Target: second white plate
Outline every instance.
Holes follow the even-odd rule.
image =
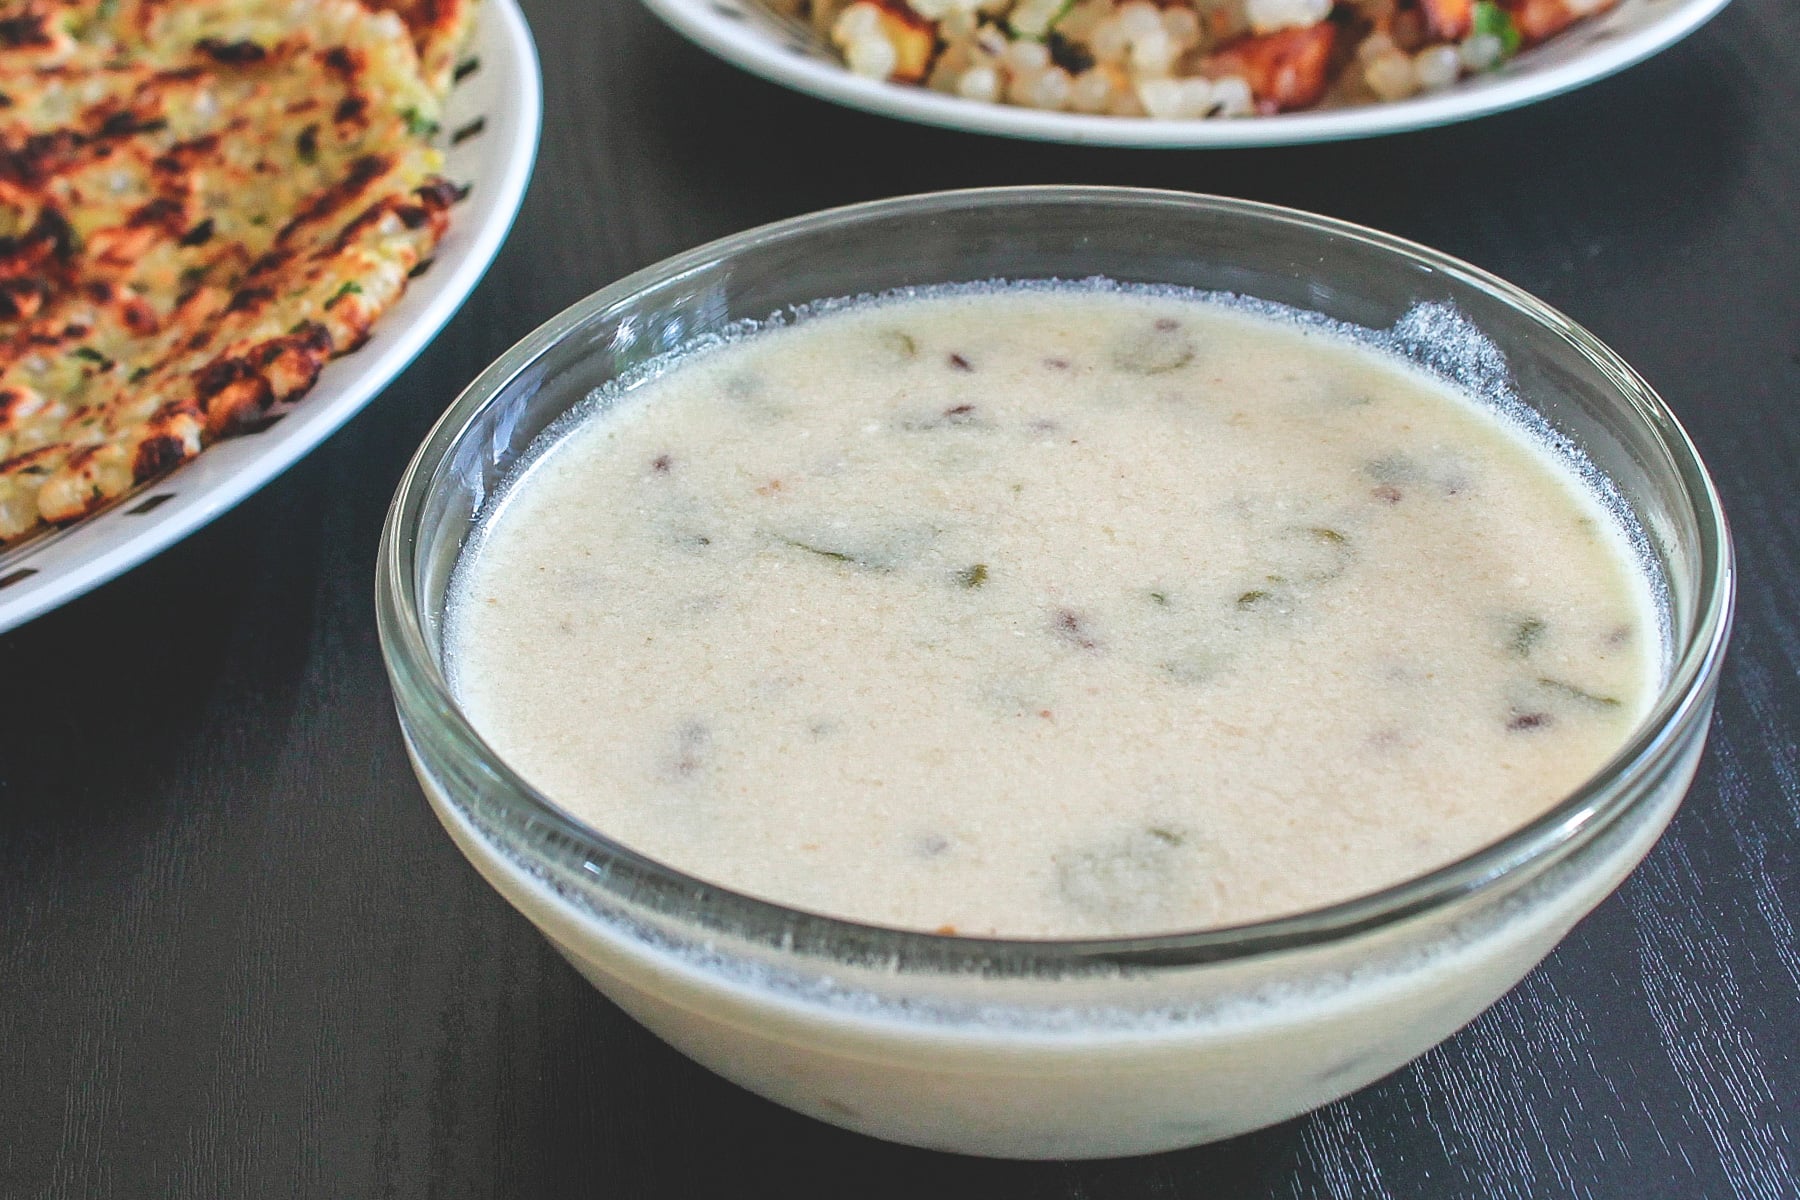
[[[1357,138],[1431,127],[1513,108],[1565,92],[1622,70],[1679,41],[1722,9],[1729,0],[1623,0],[1615,9],[1513,59],[1497,71],[1467,79],[1442,92],[1398,102],[1226,120],[1160,120],[1083,115],[969,101],[916,86],[899,85],[855,76],[821,46],[795,33],[754,0],[644,0],[650,8],[675,29],[714,54],[767,79],[854,108],[938,126],[1038,140],[1144,148],[1186,148],[1268,146]]]

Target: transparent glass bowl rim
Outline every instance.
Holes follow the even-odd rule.
[[[1685,430],[1650,386],[1606,345],[1566,316],[1494,275],[1431,248],[1355,224],[1259,202],[1156,189],[1050,185],[938,192],[855,204],[771,223],[708,243],[630,274],[572,305],[518,342],[478,376],[436,423],[404,473],[384,525],[377,566],[376,599],[382,649],[401,711],[432,745],[418,748],[429,770],[433,752],[447,754],[490,784],[492,797],[541,832],[530,854],[558,855],[543,835],[552,831],[606,871],[582,873],[585,882],[628,898],[621,880],[648,880],[692,899],[688,911],[661,910],[667,916],[784,947],[851,945],[901,961],[974,964],[1014,958],[1036,962],[1178,965],[1237,958],[1342,939],[1444,906],[1561,858],[1633,809],[1687,727],[1700,715],[1720,668],[1729,631],[1734,583],[1732,541],[1716,490]],[[415,555],[431,483],[488,405],[502,401],[516,378],[554,345],[639,293],[705,270],[748,250],[877,219],[909,216],[922,220],[970,207],[1051,205],[1150,210],[1171,206],[1294,227],[1333,239],[1348,239],[1440,272],[1503,302],[1551,336],[1568,341],[1618,386],[1614,400],[1648,425],[1677,471],[1701,540],[1694,627],[1678,647],[1665,687],[1629,742],[1581,787],[1532,821],[1459,860],[1375,892],[1304,912],[1232,926],[1124,937],[1049,939],[970,937],[880,926],[793,908],[710,883],[640,854],[574,819],[515,773],[476,733],[456,703],[428,645],[420,614]]]

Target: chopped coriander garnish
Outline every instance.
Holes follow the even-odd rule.
[[[1509,649],[1513,656],[1520,658],[1528,657],[1542,637],[1546,629],[1545,622],[1535,617],[1531,617],[1520,621],[1515,625],[1509,644]]]
[[[329,310],[349,295],[359,295],[363,293],[363,289],[358,281],[350,280],[341,285],[338,289],[325,303],[324,307]]]
[[[104,368],[112,366],[112,360],[99,351],[89,346],[81,346],[74,349],[73,353],[76,357],[95,364]]]
[[[1475,0],[1472,17],[1472,31],[1474,35],[1483,35],[1495,37],[1501,42],[1501,61],[1516,55],[1522,43],[1522,36],[1511,15],[1491,0]]]
[[[894,330],[886,330],[881,333],[880,339],[884,346],[898,358],[903,360],[915,358],[919,352],[916,340],[905,332]]]
[[[1014,8],[1008,19],[1008,25],[1014,37],[1041,41],[1075,7],[1075,0],[1026,0]]]
[[[1536,682],[1541,687],[1566,698],[1597,708],[1618,708],[1621,702],[1615,697],[1596,694],[1561,680],[1549,677],[1539,677]]]
[[[846,553],[827,549],[788,539],[787,544],[795,548],[831,560],[851,564],[858,562],[856,558]]]
[[[867,570],[878,572],[884,572],[893,569],[888,565],[871,562],[852,554],[818,546],[796,539],[781,536],[778,540],[791,547],[822,558]]]
[[[407,107],[401,114],[406,123],[409,132],[415,136],[428,137],[436,133],[440,127],[439,123],[425,114],[416,107]]]
[[[972,590],[981,588],[986,582],[989,574],[987,565],[983,563],[977,563],[957,573],[956,578],[961,587]]]

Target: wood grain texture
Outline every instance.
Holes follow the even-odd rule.
[[[547,128],[536,181],[508,247],[462,314],[388,393],[323,448],[232,514],[119,581],[0,642],[0,1197],[275,1197],[692,1196],[1080,1198],[1696,1197],[1765,1200],[1800,1198],[1800,602],[1800,58],[1792,48],[1793,0],[1740,0],[1682,47],[1585,92],[1475,124],[1364,143],[1289,150],[1150,154],[1014,144],[891,123],[792,95],[710,60],[626,0],[527,0],[546,68]],[[763,221],[865,198],[952,186],[1042,181],[1130,183],[1213,191],[1296,205],[1376,225],[1468,257],[1559,305],[1622,350],[1672,402],[1716,472],[1737,534],[1743,579],[1738,628],[1710,750],[1684,812],[1641,870],[1512,995],[1418,1063],[1319,1113],[1232,1142],[1143,1160],[1081,1164],[996,1164],[891,1147],[796,1117],[717,1080],[656,1042],[591,990],[467,866],[429,815],[405,762],[374,640],[371,566],[382,512],[403,464],[436,414],[479,368],[543,318],[611,279],[686,246]]]

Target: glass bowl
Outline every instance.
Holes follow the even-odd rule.
[[[1081,187],[1036,187],[937,194],[872,203],[779,222],[684,253],[604,288],[543,325],[481,374],[432,430],[398,488],[380,546],[377,597],[381,642],[408,748],[433,809],[471,862],[595,985],[666,1041],[725,1077],[794,1109],[859,1132],[934,1149],[1008,1157],[1093,1157],[1149,1152],[1222,1138],[1298,1115],[1388,1073],[1455,1031],[1508,990],[1640,861],[1676,811],[1702,751],[1729,629],[1733,586],[1730,539],[1716,493],[1688,437],[1644,380],[1582,327],[1499,279],[1431,250],[1341,222],[1258,204],[1177,193]],[[977,939],[875,927],[783,907],[707,883],[645,857],[571,818],[498,759],[459,711],[442,674],[444,599],[453,567],[487,500],[543,429],[593,389],[723,326],[822,299],[948,282],[1093,277],[1251,295],[1381,331],[1427,304],[1451,304],[1499,349],[1517,392],[1607,475],[1641,526],[1667,599],[1671,649],[1662,692],[1630,740],[1588,783],[1530,823],[1468,857],[1392,888],[1294,916],[1177,935],[1075,940]],[[1415,350],[1426,368],[1445,369],[1423,343]]]

